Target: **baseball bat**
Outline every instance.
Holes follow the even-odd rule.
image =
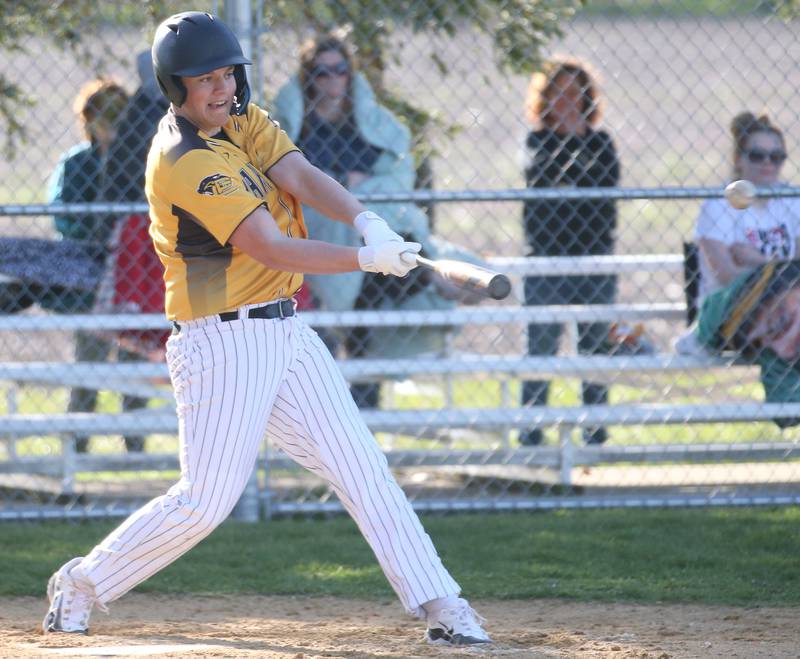
[[[506,275],[477,266],[467,262],[455,260],[432,260],[415,254],[417,265],[435,272],[457,287],[478,293],[497,300],[501,300],[508,296],[511,290],[511,282]]]

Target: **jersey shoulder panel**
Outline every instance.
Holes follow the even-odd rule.
[[[154,140],[154,148],[157,144],[161,155],[169,164],[173,165],[183,156],[193,150],[213,151],[198,133],[197,128],[184,118],[176,115],[170,111],[159,124],[158,132]]]

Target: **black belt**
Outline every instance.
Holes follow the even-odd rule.
[[[295,315],[295,303],[293,299],[286,299],[267,304],[259,307],[250,308],[247,313],[247,317],[251,319],[268,319],[287,318]],[[223,312],[217,315],[221,322],[228,322],[240,319],[238,310]],[[179,323],[173,321],[173,332],[179,332],[181,328]]]
[[[251,319],[266,319],[287,318],[295,315],[295,306],[294,301],[289,299],[274,302],[258,307],[250,308],[247,313],[247,317]],[[234,321],[239,319],[239,311],[220,312],[219,317],[222,322]]]

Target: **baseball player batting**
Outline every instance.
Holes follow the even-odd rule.
[[[148,157],[145,188],[150,208],[152,241],[165,269],[166,313],[175,328],[167,344],[167,360],[176,398],[179,427],[181,478],[168,492],[139,509],[85,556],[69,560],[48,582],[49,609],[43,623],[44,632],[87,632],[92,608],[105,607],[188,551],[228,516],[250,477],[265,432],[295,461],[328,482],[359,527],[407,612],[426,620],[429,643],[461,645],[491,642],[477,615],[460,595],[460,588],[445,567],[360,415],[334,360],[314,331],[297,316],[292,296],[302,284],[302,273],[333,273],[360,270],[403,276],[415,267],[420,244],[405,242],[381,218],[365,209],[349,192],[308,162],[268,114],[252,103],[244,66],[248,63],[234,34],[218,18],[203,12],[184,12],[168,18],[156,30],[152,50],[156,78],[171,104],[154,139]],[[361,249],[308,240],[300,205],[307,204],[334,220],[354,224],[365,239]]]

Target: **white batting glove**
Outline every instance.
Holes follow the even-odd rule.
[[[401,242],[389,241],[376,246],[366,246],[359,248],[358,259],[361,270],[368,272],[375,272],[387,275],[394,275],[400,277],[404,277],[417,266],[415,255],[421,250],[421,244],[414,242]]]
[[[403,238],[391,229],[386,221],[372,211],[365,211],[356,216],[353,222],[354,227],[358,230],[364,240],[365,245],[370,246],[376,246],[386,242],[403,242]]]

